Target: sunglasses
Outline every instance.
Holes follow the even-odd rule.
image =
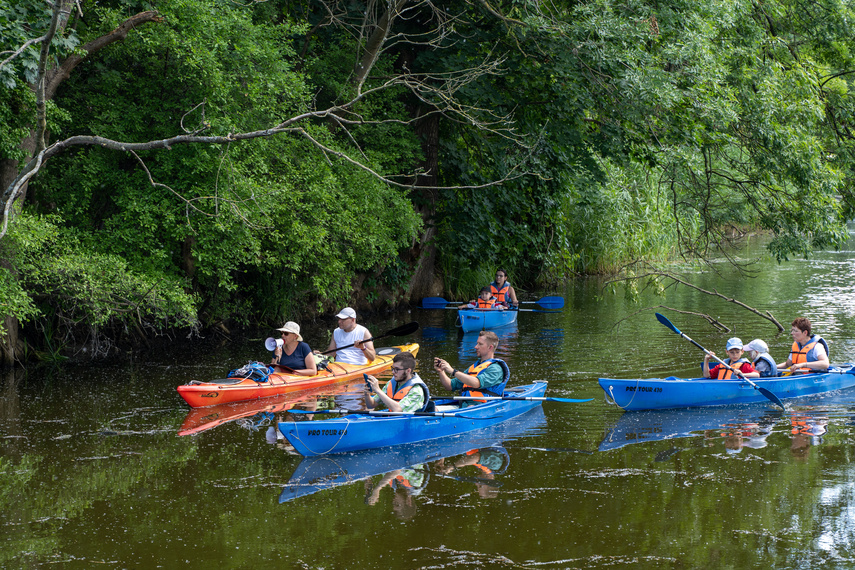
[[[281,336],[287,336],[294,333],[289,332],[285,332],[284,330],[281,334]]]

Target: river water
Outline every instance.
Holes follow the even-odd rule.
[[[272,427],[284,408],[354,406],[361,384],[344,385],[233,410],[189,410],[174,388],[191,380],[211,380],[253,359],[267,359],[262,330],[255,339],[207,340],[109,365],[31,369],[7,374],[0,385],[0,567],[110,568],[855,568],[855,469],[852,436],[855,419],[855,389],[799,401],[784,413],[764,404],[739,409],[625,413],[606,401],[597,377],[636,378],[698,375],[703,353],[660,324],[646,307],[659,305],[710,314],[733,329],[718,332],[701,319],[660,308],[685,334],[722,355],[728,337],[764,338],[777,360],[784,360],[790,344],[789,322],[805,315],[831,344],[832,363],[855,362],[855,293],[851,285],[855,255],[851,248],[781,264],[762,258],[760,278],[745,278],[726,266],[682,270],[688,281],[772,313],[787,329],[780,335],[771,323],[731,304],[682,286],[666,289],[664,298],[642,291],[640,305],[608,292],[598,279],[578,279],[562,290],[524,292],[525,298],[562,294],[568,305],[558,314],[521,312],[518,325],[502,332],[499,352],[513,370],[512,385],[548,380],[548,396],[595,399],[585,404],[547,403],[515,421],[459,441],[397,456],[390,450],[365,458],[331,456],[305,460],[291,453]],[[475,336],[457,332],[454,311],[416,309],[364,322],[376,335],[414,319],[422,326],[411,338],[386,340],[419,342],[422,364],[439,355],[462,368],[473,360]],[[303,323],[304,337],[314,347],[326,347],[331,322]],[[743,260],[763,257],[762,245],[755,240],[739,253]],[[434,392],[441,392],[436,375],[426,365],[421,372]]]

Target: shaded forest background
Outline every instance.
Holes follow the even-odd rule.
[[[140,342],[171,331],[298,320],[348,304],[377,311],[432,295],[469,296],[501,266],[520,288],[550,285],[585,273],[640,274],[638,268],[676,258],[705,259],[746,227],[771,232],[770,250],[779,260],[842,244],[853,207],[853,14],[846,2],[666,1],[287,1],[165,0],[157,2],[0,0],[0,187],[3,207],[0,246],[0,297],[3,361],[26,359],[32,347],[58,355],[65,346],[87,347],[88,355],[106,355],[119,344]]]

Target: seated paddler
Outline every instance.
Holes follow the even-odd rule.
[[[726,348],[728,358],[723,360],[724,364],[718,363],[710,369],[709,364],[711,357],[715,357],[715,353],[711,352],[705,354],[703,365],[704,378],[714,378],[722,380],[732,379],[741,377],[752,378],[759,378],[760,374],[746,358],[743,358],[744,351],[741,339],[734,337],[727,341]],[[733,372],[737,370],[740,374]]]
[[[282,344],[278,343],[270,364],[286,368],[288,373],[307,376],[317,375],[317,364],[312,350],[307,343],[303,342],[303,338],[300,334],[300,327],[296,322],[290,321],[277,330],[281,333]]]
[[[799,317],[792,322],[791,335],[794,341],[788,359],[783,363],[776,365],[780,368],[789,368],[792,373],[823,372],[830,368],[829,355],[827,342],[819,336],[811,333],[812,325],[807,317]]]
[[[497,303],[497,299],[493,296],[490,287],[486,286],[480,290],[479,297],[473,300],[470,300],[468,304],[459,305],[459,309],[504,309],[505,306]]]
[[[496,271],[495,281],[490,284],[491,295],[496,298],[496,302],[507,308],[517,308],[519,304],[515,291],[507,279],[507,271],[500,269]]]
[[[371,375],[367,375],[364,393],[365,404],[368,409],[373,409],[381,402],[389,411],[398,412],[411,412],[424,411],[430,401],[430,394],[427,386],[415,372],[416,358],[409,352],[402,352],[394,356],[391,369],[392,377],[383,388],[380,387],[378,379]]]
[[[506,363],[494,356],[495,351],[498,346],[498,337],[494,331],[481,330],[475,345],[475,350],[478,360],[465,370],[459,370],[453,367],[446,361],[440,358],[435,359],[434,368],[438,372],[441,384],[446,390],[459,391],[463,397],[473,397],[472,401],[463,402],[465,406],[482,401],[477,397],[500,397],[504,395],[504,390],[510,376],[510,371]]]
[[[751,361],[754,367],[760,375],[761,378],[768,377],[774,377],[778,376],[777,365],[775,361],[768,351],[768,346],[762,339],[755,339],[744,346],[744,350]]]

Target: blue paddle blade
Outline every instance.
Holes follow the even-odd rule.
[[[676,326],[671,323],[672,322],[660,313],[655,313],[656,317],[659,322],[667,327],[677,334],[682,334],[680,330]]]
[[[441,309],[445,308],[448,303],[446,299],[439,297],[427,297],[422,299],[422,307],[426,309]]]
[[[548,296],[540,299],[536,302],[540,306],[547,309],[562,309],[565,305],[565,301],[563,297],[557,296]]]

